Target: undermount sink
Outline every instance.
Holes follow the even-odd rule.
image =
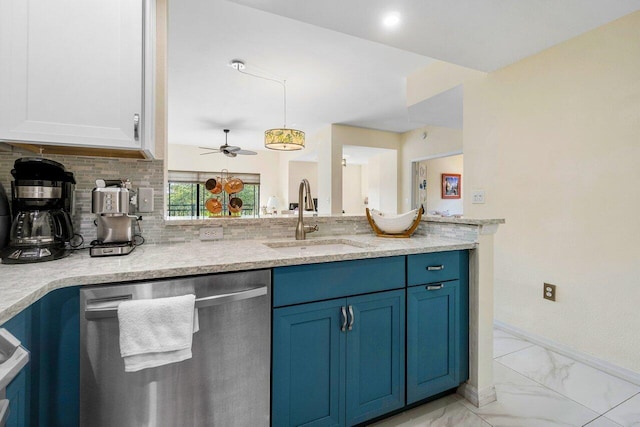
[[[341,253],[349,253],[362,248],[367,248],[369,245],[344,239],[333,239],[331,240],[302,240],[279,242],[275,242],[263,243],[267,246],[285,255],[296,255],[300,256],[309,255],[332,254]]]

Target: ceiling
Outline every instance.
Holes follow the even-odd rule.
[[[299,1],[283,0],[230,0],[237,3],[340,32],[470,68],[487,72],[496,70],[582,33],[640,9],[640,0],[348,0]],[[400,16],[401,24],[392,31],[380,25],[382,18],[392,11]]]
[[[283,126],[283,89],[280,84],[242,74],[229,66],[231,59],[242,59],[246,64],[246,72],[287,81],[287,126],[299,129],[311,134],[332,123],[337,123],[400,132],[412,130],[425,124],[410,122],[406,102],[405,76],[432,63],[430,58],[221,0],[181,0],[169,2],[169,76],[168,89],[169,143],[203,146],[220,146],[224,141],[223,128],[230,128],[229,144],[255,150],[263,149],[264,130]]]
[[[224,143],[223,128],[230,128],[229,144],[258,151],[263,150],[263,130],[283,126],[283,89],[278,83],[241,74],[228,65],[232,59],[243,59],[249,72],[287,82],[287,126],[303,130],[309,134],[335,123],[403,133],[428,124],[461,128],[462,89],[457,88],[407,109],[405,77],[429,65],[435,58],[482,71],[495,70],[581,33],[639,9],[640,0],[394,0],[325,0],[321,1],[259,0],[182,0],[169,2],[168,88],[169,92],[169,143],[216,147]],[[380,23],[382,14],[392,10],[400,13],[401,23],[395,30],[383,29]]]

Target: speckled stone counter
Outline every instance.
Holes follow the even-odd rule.
[[[174,244],[143,245],[127,256],[115,257],[91,258],[86,250],[78,251],[64,259],[42,263],[15,265],[0,265],[0,325],[52,290],[70,286],[99,284],[161,278],[266,268],[281,266],[339,261],[475,248],[477,244],[470,240],[452,239],[430,236],[414,236],[409,239],[393,239],[376,237],[370,234],[338,237],[358,245],[336,254],[314,248],[313,254],[285,254],[258,241],[249,240],[196,241]],[[309,243],[325,240],[336,242],[336,236],[329,238],[307,238]],[[292,239],[279,239],[263,243],[296,242]]]

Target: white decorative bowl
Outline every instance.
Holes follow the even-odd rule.
[[[415,209],[406,213],[398,215],[390,215],[382,213],[376,210],[370,210],[371,217],[376,226],[382,231],[387,234],[401,234],[410,228],[413,224],[420,209]]]

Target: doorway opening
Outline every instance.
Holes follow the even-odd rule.
[[[463,166],[463,155],[461,151],[458,152],[445,153],[413,160],[411,165],[412,171],[411,209],[416,209],[422,205],[428,215],[447,216],[463,216],[463,193],[460,192],[460,198],[455,198],[443,197],[442,184],[442,174],[449,175],[454,174],[461,175],[460,184],[460,191],[464,185]]]

